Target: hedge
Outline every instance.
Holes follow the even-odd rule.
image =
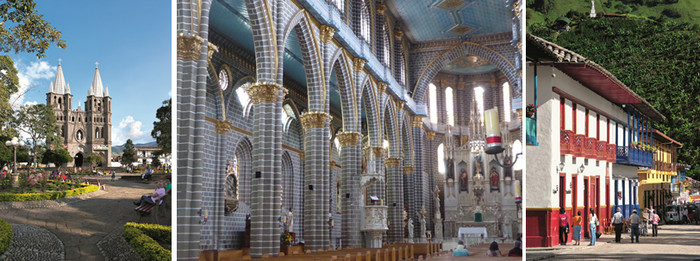
[[[122,235],[125,239],[140,255],[145,261],[160,261],[171,260],[171,251],[162,247],[156,239],[160,239],[165,244],[171,244],[171,227],[153,224],[141,224],[129,222],[124,225],[124,231]]]
[[[10,247],[13,237],[13,230],[11,226],[8,222],[3,219],[0,219],[0,255],[1,255]]]
[[[59,191],[46,192],[38,193],[26,193],[22,194],[8,193],[0,193],[0,201],[31,201],[46,200],[57,199],[77,195],[84,194],[95,191],[99,190],[99,187],[96,185],[88,185],[83,187],[71,190]]]

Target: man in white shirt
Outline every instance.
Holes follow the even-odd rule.
[[[614,214],[611,222],[613,223],[615,232],[615,242],[620,244],[621,240],[621,235],[624,218],[621,212],[621,210],[618,206],[616,214]]]
[[[140,205],[143,203],[154,205],[163,197],[166,195],[165,189],[163,183],[159,182],[156,189],[153,193],[145,195],[144,195],[137,201],[133,201],[134,205]]]

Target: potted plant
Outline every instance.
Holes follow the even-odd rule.
[[[526,108],[526,117],[531,118],[535,118],[535,114],[537,110],[538,106],[537,106],[534,104],[528,104]]]

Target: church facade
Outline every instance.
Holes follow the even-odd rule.
[[[94,76],[84,104],[84,110],[78,104],[77,109],[73,109],[73,96],[69,85],[64,76],[62,66],[59,62],[55,78],[51,83],[47,97],[46,104],[52,107],[55,114],[56,122],[60,129],[59,136],[63,145],[73,158],[73,162],[67,164],[70,166],[82,167],[84,158],[93,153],[99,154],[103,159],[103,164],[108,164],[111,157],[111,125],[111,99],[108,88],[104,89],[98,67],[96,65]]]
[[[518,213],[521,172],[512,165],[518,158],[521,130],[518,114],[521,109],[520,1],[505,1],[506,5],[456,5],[437,1],[427,9],[405,1],[343,0],[256,1],[240,0],[178,1],[177,86],[178,259],[197,260],[213,253],[244,249],[250,257],[276,256],[289,245],[302,244],[309,251],[341,247],[380,247],[386,243],[427,242],[427,238],[455,241],[463,227],[482,227],[489,237],[515,239],[522,228]],[[506,151],[496,157],[486,153],[484,113],[494,108]],[[440,17],[460,17],[446,25],[439,24]],[[473,10],[488,14],[481,20],[470,14]]]

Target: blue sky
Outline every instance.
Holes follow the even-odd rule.
[[[54,78],[59,59],[61,59],[65,80],[70,83],[74,109],[80,104],[82,109],[93,78],[95,67],[95,62],[99,62],[100,75],[104,86],[108,86],[112,102],[112,146],[121,145],[129,138],[136,143],[154,141],[150,135],[156,111],[171,94],[171,0],[143,1],[128,0],[122,1],[104,1],[82,0],[59,1],[39,0],[36,5],[37,9],[51,25],[60,31],[67,45],[66,50],[52,46],[46,53],[46,57],[38,60],[34,54],[10,54],[19,72],[21,89],[26,91],[25,95],[12,97],[11,102],[15,104],[44,103],[51,82]]]

